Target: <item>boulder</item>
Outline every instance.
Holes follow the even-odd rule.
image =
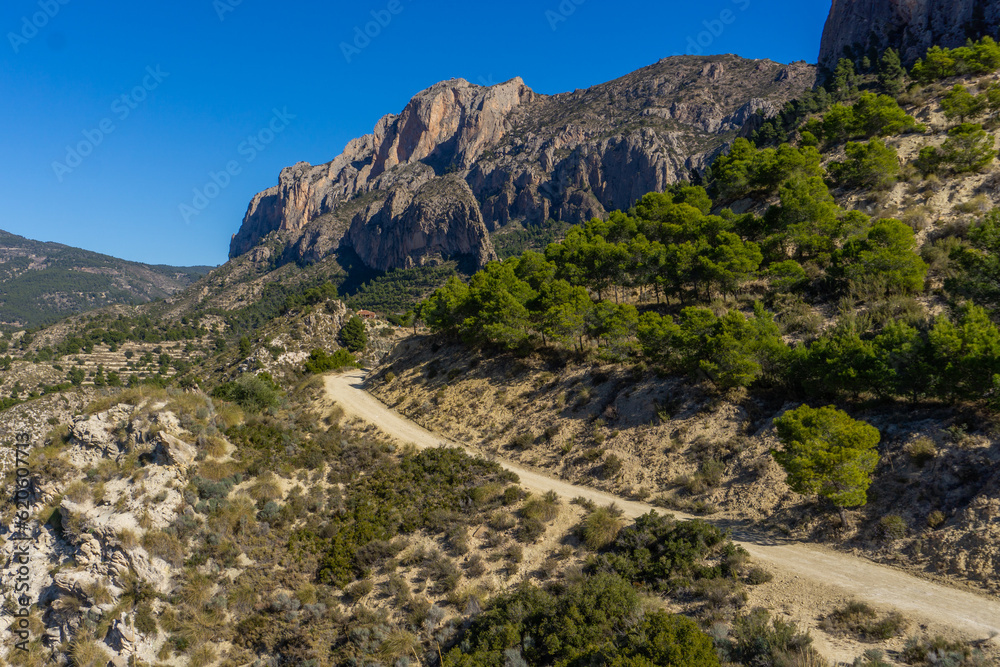
[[[124,618],[115,620],[110,627],[104,640],[106,644],[118,653],[130,654],[135,650],[136,634],[126,622]]]
[[[195,447],[165,432],[161,432],[157,434],[157,441],[153,453],[153,462],[159,465],[170,465],[184,467],[189,467],[194,463],[197,453]]]

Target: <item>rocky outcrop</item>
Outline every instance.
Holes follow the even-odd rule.
[[[833,70],[839,58],[877,57],[889,46],[899,50],[906,65],[913,64],[932,45],[955,47],[964,44],[967,39],[990,35],[996,37],[1000,21],[1000,0],[834,0],[823,34],[819,59],[820,66]]]
[[[126,410],[118,406],[108,411],[89,416],[79,416],[74,419],[70,432],[74,441],[86,447],[100,451],[105,456],[115,457],[130,450],[129,442],[119,440],[115,432],[119,425],[128,423],[129,414]]]
[[[167,433],[161,432],[157,434],[158,441],[152,456],[153,462],[162,465],[173,465],[185,468],[193,464],[197,454],[195,447]]]
[[[575,223],[630,205],[641,196],[699,172],[748,122],[773,115],[785,103],[813,85],[816,69],[802,62],[789,65],[726,56],[670,58],[604,85],[553,96],[536,95],[519,78],[488,88],[459,79],[442,82],[416,95],[399,116],[382,117],[372,133],[349,143],[341,155],[320,167],[301,162],[282,171],[277,185],[255,196],[230,247],[231,258],[247,253],[275,232],[279,241],[267,254],[270,262],[278,251],[283,261],[317,261],[341,249],[352,249],[367,266],[380,270],[413,267],[462,255],[480,265],[495,257],[489,234],[512,222],[537,225],[553,218]]]
[[[399,116],[386,116],[379,121],[373,133],[350,142],[341,155],[328,164],[317,167],[302,162],[281,172],[278,185],[261,193],[252,200],[240,231],[232,240],[230,256],[242,255],[271,231],[296,231],[359,194],[383,190],[395,190],[390,206],[368,207],[350,223],[354,241],[365,236],[363,228],[370,224],[374,237],[382,236],[388,218],[397,223],[398,230],[415,233],[407,242],[414,252],[401,263],[382,260],[366,251],[383,245],[376,239],[353,247],[367,264],[373,268],[405,266],[429,255],[473,254],[480,260],[488,259],[492,251],[485,230],[473,216],[449,216],[446,227],[428,235],[431,222],[417,211],[406,210],[415,190],[434,175],[457,169],[468,169],[488,147],[502,140],[508,128],[508,117],[512,109],[534,98],[534,93],[518,78],[490,88],[473,85],[461,79],[439,83],[415,96]],[[396,172],[397,166],[422,165],[430,167],[431,174]],[[458,238],[453,248],[449,234],[453,231]]]

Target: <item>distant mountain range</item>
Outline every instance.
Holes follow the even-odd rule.
[[[68,315],[116,304],[138,304],[173,295],[190,285],[209,272],[214,267],[177,267],[136,263],[57,243],[49,243],[32,240],[0,230],[0,325],[34,327],[48,324]]]

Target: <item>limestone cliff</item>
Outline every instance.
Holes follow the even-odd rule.
[[[834,0],[823,34],[819,62],[821,66],[832,69],[841,57],[859,58],[864,56],[875,57],[890,46],[899,50],[906,64],[911,64],[934,45],[953,47],[963,45],[967,39],[990,35],[996,37],[1000,21],[1000,0]]]
[[[489,234],[513,221],[536,225],[552,218],[574,223],[632,204],[640,196],[698,172],[754,117],[771,115],[814,83],[816,69],[804,63],[785,65],[730,56],[670,58],[609,83],[550,97],[535,93],[519,78],[486,88],[458,79],[442,82],[416,95],[400,115],[381,118],[372,133],[352,141],[336,159],[319,167],[303,163],[282,170],[277,185],[255,196],[231,245],[230,257],[243,255],[274,231],[283,236],[295,259],[317,260],[344,246],[355,251],[367,266],[381,270],[409,267],[461,255],[482,264],[495,256]]]

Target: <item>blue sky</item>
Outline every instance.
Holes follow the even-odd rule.
[[[424,0],[361,0],[352,3],[197,0],[92,3],[81,0],[7,0],[0,8],[0,89],[6,101],[0,106],[2,229],[34,239],[60,242],[142,262],[182,265],[219,264],[226,261],[230,236],[237,231],[252,195],[276,183],[280,168],[305,160],[317,165],[333,159],[350,139],[370,131],[381,115],[399,112],[413,94],[440,80],[457,77],[485,85],[520,76],[538,93],[558,93],[607,81],[666,57],[687,52],[700,40],[704,54],[733,53],[750,58],[815,62],[828,0],[707,0],[685,3],[590,0],[431,2]],[[356,34],[376,19],[383,24],[367,26],[376,37],[355,42]]]

